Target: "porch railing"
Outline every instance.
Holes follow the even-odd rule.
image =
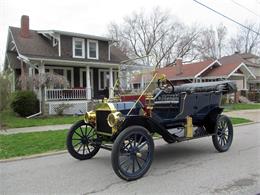
[[[87,90],[85,89],[45,89],[45,99],[46,101],[69,100],[80,100],[87,99]]]

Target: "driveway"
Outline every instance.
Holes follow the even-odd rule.
[[[1,172],[0,183],[0,194],[255,194],[260,193],[260,123],[257,124],[235,127],[234,138],[233,144],[229,151],[225,153],[219,153],[215,151],[210,138],[204,138],[170,145],[161,140],[156,140],[156,146],[154,162],[145,177],[133,182],[127,182],[120,179],[113,172],[110,161],[110,152],[102,150],[93,159],[86,161],[79,161],[74,159],[66,153],[58,155],[17,161],[0,163]]]
[[[245,118],[255,122],[260,122],[260,109],[255,109],[257,110],[241,110],[235,111],[225,112],[224,114],[231,117],[236,117]]]

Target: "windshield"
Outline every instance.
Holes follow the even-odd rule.
[[[156,88],[155,69],[153,66],[139,64],[131,61],[131,63],[124,63],[120,65],[119,70],[118,79],[115,83],[114,90],[114,94],[117,95],[140,95],[145,89],[145,93],[152,93],[155,88]]]

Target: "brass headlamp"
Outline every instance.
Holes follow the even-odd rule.
[[[115,127],[121,120],[122,118],[122,114],[119,112],[112,112],[114,113],[110,113],[107,118],[108,125],[111,127]]]
[[[96,119],[96,115],[95,111],[89,111],[88,113],[87,111],[84,117],[85,122],[88,123],[95,123]]]

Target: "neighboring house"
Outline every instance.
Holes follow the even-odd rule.
[[[175,85],[194,82],[205,82],[225,80],[231,80],[235,81],[239,90],[249,90],[249,84],[248,86],[249,81],[255,80],[256,76],[244,61],[243,59],[236,54],[233,55],[224,57],[218,60],[207,60],[195,63],[183,64],[181,59],[177,59],[175,66],[168,66],[156,70],[158,73],[165,74],[170,81]],[[134,86],[141,86],[140,81],[143,79],[136,77],[133,82]]]
[[[74,105],[66,112],[72,114],[80,111],[85,112],[87,109],[85,104],[93,98],[100,98],[108,95],[113,97],[112,88],[118,76],[118,68],[121,61],[129,59],[120,50],[112,45],[112,40],[108,38],[84,34],[54,30],[33,30],[29,29],[29,16],[22,16],[21,21],[21,28],[13,27],[9,27],[8,32],[8,36],[4,69],[12,68],[14,76],[13,89],[17,89],[16,81],[19,77],[23,78],[30,75],[49,72],[58,74],[66,77],[70,84],[70,88],[66,89],[58,89],[54,86],[45,90],[45,102],[47,110],[50,114],[54,114],[54,107],[62,103],[69,103]],[[22,82],[22,89],[26,89],[25,83]]]
[[[252,54],[248,54],[242,53],[244,54],[237,54],[249,68],[255,75],[257,77],[254,79],[250,78],[248,81],[249,90],[252,91],[260,91],[260,56],[257,56]]]

